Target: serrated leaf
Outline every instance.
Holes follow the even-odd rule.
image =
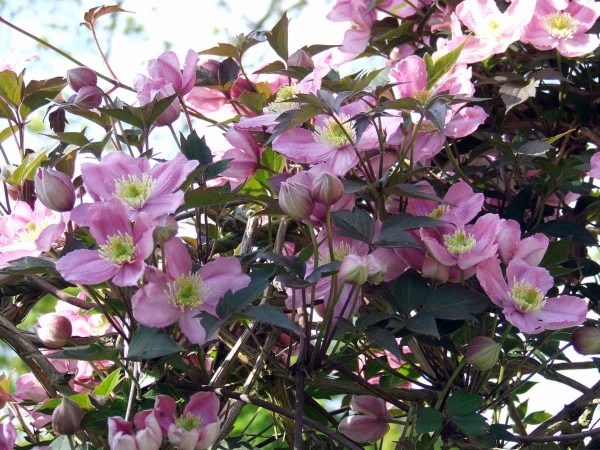
[[[427,71],[427,84],[429,90],[447,73],[453,68],[460,55],[460,54],[468,39],[465,39],[458,47],[445,55],[440,57],[431,65],[432,61],[430,57],[426,63]]]
[[[299,331],[299,327],[279,308],[268,304],[253,306],[252,305],[242,311],[244,314],[258,321],[272,325],[281,328],[290,330]]]
[[[227,43],[220,43],[216,46],[199,52],[199,55],[212,55],[233,58],[237,58],[238,54],[238,50],[234,45]]]
[[[443,424],[443,416],[441,412],[435,409],[431,408],[420,408],[417,412],[417,420],[415,430],[418,433],[424,433],[435,432],[441,429]]]
[[[28,117],[30,113],[47,104],[59,94],[66,85],[66,80],[61,77],[56,77],[51,79],[38,81],[34,80],[29,83],[25,89],[25,95],[19,108],[22,119],[24,119]]]
[[[260,272],[251,272],[251,281],[248,286],[233,293],[232,291],[228,291],[219,302],[216,309],[216,313],[220,319],[227,319],[234,313],[242,311],[248,305],[260,296],[262,296],[264,291],[270,283],[269,276],[271,272],[268,273],[260,271]]]
[[[142,327],[133,332],[126,358],[135,361],[139,361],[158,358],[180,352],[184,349],[178,345],[166,334],[157,328]]]
[[[42,135],[59,141],[68,144],[79,146],[81,147],[90,143],[89,139],[83,133],[79,132],[62,132],[55,135],[41,133]]]
[[[335,233],[342,236],[345,236],[365,242],[370,244],[373,238],[375,231],[375,223],[371,216],[366,211],[356,208],[351,211],[337,211],[332,213],[333,224],[336,228]]]
[[[90,25],[93,26],[96,20],[105,15],[117,13],[122,12],[130,12],[123,9],[116,5],[109,5],[105,6],[95,7],[87,11],[84,15],[84,22]]]
[[[200,138],[194,129],[188,136],[186,139],[180,132],[181,150],[182,154],[189,160],[194,160],[199,161],[200,166],[204,166],[213,163],[213,158],[212,153],[206,142],[206,140],[204,136]]]

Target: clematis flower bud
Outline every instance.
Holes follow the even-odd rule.
[[[79,67],[72,69],[68,70],[66,78],[69,85],[76,93],[83,87],[88,86],[97,86],[97,77],[94,71],[86,67]]]
[[[314,69],[314,63],[311,56],[305,50],[299,49],[291,55],[289,57],[287,60],[287,67],[293,66],[297,66],[309,68]]]
[[[365,257],[368,265],[368,281],[371,283],[376,285],[381,283],[384,279],[387,272],[387,267],[376,255],[370,254]]]
[[[360,256],[355,254],[351,254],[344,257],[340,265],[339,274],[340,280],[347,283],[358,285],[363,285],[367,281],[369,274],[369,265],[366,257]]]
[[[70,321],[67,317],[57,314],[52,313],[50,314],[45,314],[38,319],[38,325],[36,328],[36,333],[42,342],[49,348],[61,348],[66,344],[71,337],[72,333],[72,325]]]
[[[213,85],[218,83],[218,70],[220,65],[219,61],[212,59],[206,59],[206,60],[199,62],[196,69],[196,77],[200,85]]]
[[[312,197],[316,202],[321,203],[327,206],[331,206],[341,199],[344,193],[344,188],[340,180],[333,175],[327,172],[321,172],[316,177],[311,192]]]
[[[600,353],[600,328],[590,326],[582,327],[575,330],[572,335],[572,342],[575,350],[582,355],[588,355]]]
[[[176,220],[172,216],[168,215],[164,215],[159,218],[155,220],[156,227],[153,232],[153,238],[158,244],[162,245],[173,238],[177,233],[178,229],[178,225]]]
[[[83,410],[74,402],[67,398],[63,398],[61,403],[54,411],[52,417],[52,424],[54,432],[63,435],[72,435],[79,431],[81,422],[84,414]]]
[[[303,185],[284,182],[281,186],[279,193],[279,204],[282,210],[287,214],[297,220],[304,220],[309,218],[314,208],[314,202],[310,194],[310,190]]]
[[[386,407],[384,400],[372,396],[364,395],[359,396],[353,396],[350,405],[355,414],[344,418],[339,424],[338,431],[353,440],[360,443],[375,442],[383,438],[390,428],[388,421],[392,417]]]
[[[479,336],[472,339],[467,346],[466,357],[468,362],[474,367],[479,370],[489,370],[494,367],[498,359],[500,353],[501,345],[497,343],[491,338],[483,336]]]
[[[52,169],[39,168],[35,176],[34,182],[35,188],[38,198],[43,205],[52,210],[60,212],[64,212],[72,210],[76,199],[75,190],[74,186],[70,178],[65,174],[59,171]]]
[[[75,105],[82,109],[92,109],[97,107],[101,104],[103,95],[103,91],[99,88],[95,86],[83,86],[78,92],[74,100]]]

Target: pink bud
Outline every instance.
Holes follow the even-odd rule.
[[[50,314],[46,314],[38,318],[38,325],[36,328],[36,333],[42,342],[49,348],[61,348],[68,342],[72,334],[72,325],[69,319],[59,314],[52,313]]]
[[[368,262],[366,258],[355,254],[351,254],[344,257],[340,266],[339,275],[340,280],[347,283],[358,285],[363,285],[368,280]]]
[[[371,396],[363,395],[361,396],[353,396],[350,405],[355,414],[347,417],[342,420],[339,425],[338,431],[355,441],[360,443],[375,442],[383,438],[390,428],[388,420],[392,418],[391,414],[387,410],[384,400]]]
[[[103,95],[103,91],[99,88],[95,86],[82,86],[79,90],[74,100],[75,105],[82,109],[92,109],[97,107],[101,104]]]
[[[284,182],[281,186],[279,193],[279,204],[282,210],[287,214],[297,220],[304,220],[309,218],[314,208],[314,202],[311,197],[310,190],[303,185]]]
[[[344,189],[343,185],[339,179],[333,175],[327,172],[321,172],[316,177],[311,192],[313,198],[316,202],[324,204],[326,206],[331,206],[341,199],[344,193]]]
[[[309,68],[314,69],[314,63],[311,56],[305,50],[300,49],[290,55],[287,61],[287,67],[293,66],[297,66]]]
[[[589,326],[577,328],[572,335],[572,342],[575,350],[582,355],[588,355],[600,353],[600,328]]]
[[[498,359],[500,353],[501,345],[497,343],[491,338],[483,336],[479,336],[472,339],[467,346],[466,357],[468,362],[474,367],[479,370],[489,370],[494,367]]]
[[[444,265],[433,259],[427,257],[423,262],[422,271],[423,276],[427,278],[439,281],[443,283],[448,282],[449,274],[449,267]]]
[[[176,220],[172,216],[168,215],[164,215],[156,219],[154,223],[156,227],[153,232],[153,238],[158,244],[162,245],[173,238],[177,233],[178,229],[178,225]]]
[[[368,265],[368,281],[371,283],[376,285],[381,283],[384,279],[387,272],[387,266],[376,256],[372,254],[365,257]]]
[[[95,72],[90,69],[86,67],[76,67],[78,68],[71,69],[67,71],[67,81],[70,87],[77,93],[82,87],[91,86],[95,87],[97,84],[97,76]]]
[[[198,63],[196,70],[196,74],[198,82],[202,85],[213,85],[218,83],[218,70],[220,65],[219,61],[211,59],[207,59]]]
[[[35,190],[38,198],[43,205],[52,210],[60,212],[64,212],[72,210],[76,199],[75,190],[74,186],[70,178],[65,174],[59,171],[52,169],[48,169],[40,167],[35,175],[34,182]]]
[[[74,402],[67,398],[63,398],[61,403],[54,411],[52,415],[52,424],[54,432],[63,435],[72,435],[79,431],[81,422],[84,414],[83,410]]]

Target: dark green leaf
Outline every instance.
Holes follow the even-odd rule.
[[[51,450],[71,450],[72,448],[70,444],[69,438],[65,435],[61,435],[56,438],[49,446]]]
[[[417,411],[417,420],[415,430],[418,433],[424,433],[435,432],[441,429],[443,422],[443,416],[440,411],[436,410],[432,408],[422,408]]]
[[[216,177],[225,171],[228,167],[232,159],[224,159],[213,163],[205,165],[199,168],[198,171],[199,174],[204,181],[208,181]]]
[[[549,150],[553,148],[551,145],[543,141],[532,141],[526,143],[518,148],[514,153],[532,156],[539,156],[545,154]]]
[[[237,48],[233,45],[228,43],[220,43],[216,46],[200,52],[199,51],[199,55],[212,55],[232,58],[236,58],[238,56],[238,52]]]
[[[401,322],[402,318],[397,315],[384,312],[375,312],[359,317],[356,321],[356,328],[364,328],[369,327],[378,323],[386,320],[393,319],[396,321]]]
[[[195,317],[199,318],[200,326],[204,329],[206,337],[213,336],[218,329],[227,321],[221,320],[217,317],[210,314],[204,311],[203,311]]]
[[[391,353],[399,360],[401,359],[401,355],[399,349],[399,345],[394,336],[387,330],[383,328],[376,327],[372,327],[365,330],[365,334],[370,341],[380,348],[388,351]]]
[[[280,328],[298,331],[299,328],[281,309],[271,305],[265,304],[264,305],[250,306],[243,311],[244,314],[258,321],[270,324]]]
[[[369,214],[365,211],[361,209],[356,208],[352,211],[338,211],[332,213],[333,224],[338,228],[335,233],[339,235],[345,236],[365,242],[370,244],[373,238],[375,230],[375,223]]]
[[[264,291],[270,283],[269,277],[271,273],[270,271],[265,272],[261,271],[257,271],[250,274],[252,280],[246,288],[241,289],[234,293],[229,290],[219,302],[216,309],[216,313],[220,319],[228,319],[231,314],[242,311],[245,307],[262,295]]]
[[[432,122],[434,126],[438,129],[440,133],[444,134],[446,117],[448,109],[447,101],[440,99],[435,99],[427,104],[425,111],[425,117]]]
[[[389,227],[383,230],[375,242],[374,245],[379,247],[390,248],[411,247],[416,248],[422,248],[409,233],[398,227]]]
[[[218,71],[218,78],[221,85],[224,86],[228,83],[232,83],[236,81],[238,77],[240,70],[239,66],[234,59],[228,58],[220,63]]]
[[[481,397],[471,394],[466,394],[463,390],[458,390],[451,395],[446,404],[446,409],[453,417],[458,416],[465,416],[473,413],[483,405],[484,401]]]
[[[459,416],[453,417],[453,421],[460,430],[469,436],[475,436],[480,435],[488,431],[489,427],[485,419],[482,415],[473,413],[468,415],[463,416]]]
[[[130,343],[127,355],[127,359],[135,361],[139,361],[157,358],[177,353],[184,350],[172,340],[171,337],[164,333],[159,328],[141,327],[134,332]]]
[[[322,108],[318,106],[306,104],[297,109],[290,110],[282,113],[277,117],[276,121],[279,123],[274,127],[272,137],[266,142],[269,143],[276,137],[283,132],[301,125],[308,120],[324,112]]]
[[[357,180],[349,179],[342,179],[341,181],[344,187],[344,194],[352,194],[360,192],[366,189],[369,186],[365,182]]]
[[[45,355],[45,357],[56,359],[66,359],[86,361],[108,360],[115,361],[119,358],[120,347],[116,348],[110,348],[98,343],[94,343],[89,345],[76,347],[71,347]]]
[[[281,18],[271,31],[266,34],[268,41],[270,45],[275,51],[283,60],[287,61],[289,56],[288,49],[288,28],[289,20],[285,12]]]
[[[0,269],[0,274],[6,274],[10,273],[17,274],[28,274],[45,273],[55,268],[55,262],[47,259],[29,256],[19,258],[10,262],[10,266]]]
[[[45,134],[43,133],[41,134],[52,139],[55,139],[65,143],[75,145],[80,147],[89,144],[90,142],[84,134],[79,132],[62,132],[55,135]]]
[[[413,270],[409,270],[393,281],[384,285],[384,288],[390,293],[384,297],[398,312],[405,314],[409,313],[419,306],[424,304],[429,293],[429,288],[427,283],[420,274]]]
[[[597,245],[596,237],[592,234],[582,225],[566,220],[553,220],[542,224],[534,231],[543,233],[553,237],[566,238],[572,236],[574,240],[590,245]]]
[[[423,307],[423,311],[427,311],[437,318],[455,320],[472,318],[470,314],[476,314],[480,313],[488,307],[489,303],[486,297],[471,290],[466,290],[458,286],[444,286],[439,289],[430,293]]]
[[[549,413],[544,411],[537,411],[527,415],[523,421],[524,424],[529,425],[537,425],[542,423],[549,419],[553,415]]]
[[[420,312],[412,317],[406,320],[405,325],[408,329],[416,333],[428,335],[440,339],[440,336],[437,328],[437,324],[434,315],[429,312]]]
[[[183,210],[196,207],[201,207],[223,205],[229,202],[239,199],[242,196],[229,192],[223,192],[223,187],[217,186],[219,187],[202,188],[198,188],[194,190],[186,192],[185,197],[185,203],[178,209]]]
[[[561,264],[569,259],[569,254],[571,249],[572,241],[572,237],[568,237],[558,241],[550,242],[547,250],[539,266],[546,267]]]
[[[212,163],[213,159],[212,153],[209,147],[207,146],[205,137],[200,138],[195,130],[193,130],[186,139],[180,132],[181,148],[182,154],[189,160],[198,160],[201,167]]]

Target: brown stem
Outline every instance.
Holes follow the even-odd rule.
[[[27,275],[26,278],[46,292],[51,294],[60,300],[82,309],[88,310],[93,309],[93,305],[86,301],[78,298],[62,291],[51,284],[39,276],[35,275]]]

